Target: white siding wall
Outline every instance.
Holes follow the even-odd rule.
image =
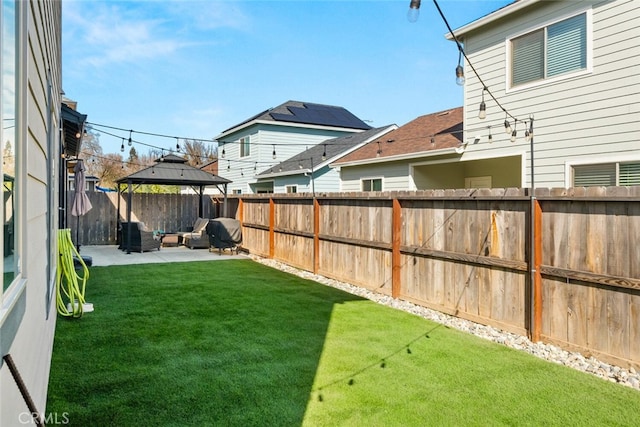
[[[542,187],[565,186],[565,163],[573,161],[605,161],[604,156],[627,156],[640,159],[640,26],[640,2],[632,0],[619,1],[541,2],[521,13],[515,14],[503,22],[488,25],[480,31],[465,36],[465,50],[486,85],[508,111],[523,121],[533,114],[535,129],[534,146],[536,185]],[[592,34],[586,36],[592,38],[592,72],[520,90],[506,88],[507,59],[507,38],[583,10],[592,5]],[[529,144],[524,141],[524,125],[518,125],[518,142],[511,143],[504,131],[505,114],[486,96],[487,120],[478,120],[477,113],[483,87],[466,66],[467,83],[465,87],[465,141],[470,141],[476,136],[481,136],[480,144],[469,144],[466,155],[482,150],[499,156],[503,151],[519,147],[530,153]],[[525,174],[528,186],[530,182],[530,157],[527,153]],[[487,144],[488,126],[492,126],[493,144]]]
[[[53,212],[48,220],[48,192],[57,200],[57,184],[49,177],[57,175],[57,171],[49,169],[50,176],[47,172],[48,164],[58,166],[58,150],[50,148],[48,134],[58,141],[59,135],[58,126],[60,114],[61,72],[60,44],[61,26],[61,3],[50,1],[17,2],[27,16],[23,22],[21,37],[26,37],[24,45],[24,61],[20,61],[21,73],[27,80],[19,89],[18,97],[25,103],[27,117],[20,121],[26,127],[17,143],[17,150],[23,157],[17,165],[23,170],[16,173],[26,181],[26,188],[18,192],[17,201],[19,206],[18,219],[24,225],[15,231],[20,232],[18,249],[22,260],[23,280],[11,289],[23,289],[26,301],[22,318],[10,347],[1,350],[11,354],[39,411],[45,412],[46,397],[56,318],[55,301],[51,302],[47,296],[55,274],[57,212]],[[0,374],[0,426],[23,425],[28,410],[7,367],[3,364]],[[16,307],[10,307],[11,290],[3,297],[2,324],[2,345],[6,345],[6,321],[9,314]],[[47,100],[48,85],[46,78],[49,69],[51,74],[53,98],[49,108]]]
[[[410,182],[409,175],[409,166],[407,162],[396,161],[362,166],[352,166],[342,167],[340,172],[341,180],[341,191],[346,192],[352,192],[361,191],[361,179],[382,178],[382,191],[391,191],[414,190],[413,186]]]
[[[260,124],[249,128],[225,138],[225,141],[234,141],[234,143],[225,144],[225,159],[220,158],[219,169],[219,175],[233,181],[229,186],[230,193],[235,189],[241,189],[243,194],[250,193],[249,183],[256,182],[254,170],[257,161],[257,174],[303,151],[308,148],[328,139],[338,137],[352,132],[343,132],[331,130],[311,129]],[[240,147],[237,142],[246,135],[251,135],[251,151],[250,156],[240,158]],[[275,143],[276,159],[271,158]],[[219,153],[223,152],[220,146]]]
[[[285,193],[287,185],[297,185],[297,192],[300,193],[306,192],[311,193],[314,188],[316,193],[322,192],[326,193],[331,192],[340,192],[340,180],[339,173],[334,169],[326,166],[314,172],[314,178],[312,184],[310,177],[303,174],[279,177],[274,179],[274,193]]]

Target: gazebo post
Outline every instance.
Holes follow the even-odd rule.
[[[120,183],[117,183],[117,187],[118,193],[117,202],[116,223],[116,240],[118,240],[118,231],[120,228],[120,210],[122,191],[122,187]],[[122,234],[120,235],[119,244],[123,246],[122,238]]]
[[[132,228],[131,219],[131,213],[132,191],[132,181],[127,179],[128,191],[127,216],[127,254],[130,254],[131,240],[131,226]]]
[[[226,183],[223,184],[224,190],[224,200],[223,215],[226,219],[228,216],[228,205],[227,192],[227,188],[228,184]]]

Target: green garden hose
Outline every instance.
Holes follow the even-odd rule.
[[[81,317],[83,314],[83,304],[85,304],[85,288],[89,275],[89,270],[79,254],[71,239],[71,229],[62,229],[58,231],[58,246],[59,256],[57,269],[56,286],[56,291],[57,310],[60,315],[68,317]],[[81,276],[76,269],[74,262],[74,256],[79,261],[81,268]]]

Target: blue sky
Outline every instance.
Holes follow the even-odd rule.
[[[67,97],[78,102],[78,111],[88,115],[89,122],[149,133],[210,140],[224,130],[268,108],[293,100],[343,106],[374,127],[392,124],[402,125],[418,116],[462,105],[462,88],[456,85],[454,71],[459,57],[455,44],[445,39],[446,28],[431,0],[424,0],[417,23],[407,21],[408,0],[378,1],[292,1],[93,1],[67,0],[63,3],[63,87]],[[511,2],[507,1],[439,0],[440,6],[454,30]],[[175,140],[135,134],[134,139],[151,145],[168,148],[175,147]],[[105,153],[119,152],[121,140],[102,133],[100,141]],[[128,138],[128,133],[110,129],[113,134]],[[148,148],[140,144],[136,149],[144,153]]]

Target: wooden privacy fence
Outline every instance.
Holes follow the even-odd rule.
[[[93,208],[84,216],[76,217],[70,214],[73,201],[73,193],[69,192],[66,209],[67,226],[71,231],[73,241],[82,245],[112,245],[117,243],[118,202],[120,205],[120,221],[126,221],[128,196],[126,193],[120,196],[116,193],[91,192],[87,193]],[[174,194],[132,193],[132,221],[142,221],[150,230],[185,231],[198,219],[199,196],[191,194]],[[222,211],[222,197],[204,195],[203,217],[212,218],[220,216]]]
[[[640,187],[580,189],[539,189],[533,199],[522,189],[453,190],[408,192],[350,193],[279,195],[243,195],[238,198],[237,218],[243,223],[243,247],[256,255],[273,258],[296,267],[402,299],[443,312],[548,342],[622,366],[640,367],[640,255],[637,246],[640,231]]]

